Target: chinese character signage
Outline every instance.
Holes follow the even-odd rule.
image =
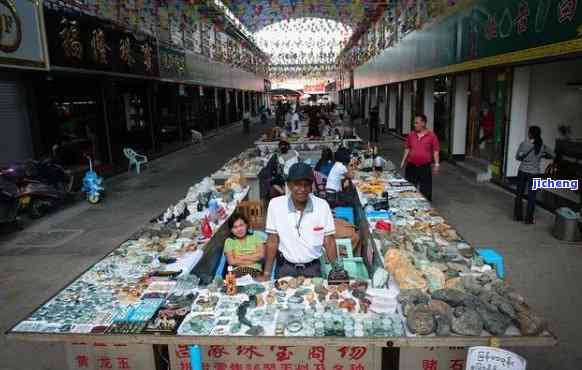
[[[180,51],[167,48],[160,48],[160,77],[169,79],[180,80],[184,80],[187,76],[187,71],[186,58],[185,53]]]
[[[46,68],[46,59],[43,34],[42,33],[40,18],[40,9],[37,1],[29,0],[0,0],[0,65],[5,66],[13,66],[33,68]]]
[[[86,69],[127,74],[133,74],[158,77],[159,73],[158,67],[157,42],[154,38],[127,30],[106,21],[85,15],[79,15],[45,8],[45,21],[51,65],[63,67]]]
[[[284,346],[224,346],[202,346],[202,368],[210,370],[301,370],[370,370],[380,368],[376,354],[376,349],[372,346],[351,346],[334,347],[320,346],[306,347]],[[169,346],[171,370],[192,370],[189,347],[184,345]]]
[[[105,369],[120,370],[155,369],[155,362],[152,345],[126,345],[95,343],[72,343],[65,345],[66,358],[69,370],[100,370]]]
[[[307,94],[325,94],[326,92],[326,82],[324,81],[320,81],[310,84],[305,84],[304,87],[304,93]]]
[[[449,347],[441,347],[437,348],[401,348],[400,353],[399,370],[465,370],[465,363],[467,352],[467,348]]]
[[[453,14],[423,28],[409,33],[392,47],[383,50],[381,54],[367,63],[355,69],[356,88],[360,88],[416,78],[422,73],[433,74],[435,69],[457,65],[458,70],[453,68],[452,72],[483,67],[491,64],[512,63],[518,61],[541,58],[561,53],[572,53],[582,51],[582,0],[507,0],[501,1],[475,0],[472,5],[465,7]]]
[[[526,360],[520,356],[509,351],[497,348],[489,347],[471,347],[468,352],[466,370],[486,370],[490,369],[509,370],[526,370]]]

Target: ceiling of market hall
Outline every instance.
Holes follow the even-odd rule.
[[[252,32],[256,32],[267,26],[280,21],[286,21],[298,18],[308,17],[330,19],[344,24],[353,28],[356,26],[370,14],[374,12],[379,4],[385,4],[389,1],[366,0],[252,0],[223,0],[223,2],[244,25]]]

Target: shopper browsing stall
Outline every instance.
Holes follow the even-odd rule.
[[[335,164],[331,169],[327,181],[326,186],[326,190],[336,192],[341,192],[346,186],[345,182],[352,178],[353,178],[354,168],[350,164],[351,160],[351,156],[350,151],[344,148],[339,148],[335,155]]]
[[[287,180],[289,194],[274,199],[270,202],[267,213],[266,230],[268,234],[265,267],[263,279],[269,280],[273,264],[276,263],[278,277],[291,276],[319,277],[321,273],[320,258],[325,252],[328,261],[334,262],[336,258],[335,228],[333,216],[329,206],[325,201],[316,197],[311,194],[314,177],[311,167],[303,163],[297,163],[291,167]]]
[[[326,148],[322,150],[321,159],[318,161],[316,165],[315,170],[320,173],[327,177],[329,174],[334,165],[334,156],[332,151],[330,148]]]
[[[228,225],[230,232],[230,236],[226,239],[224,247],[224,252],[227,258],[228,264],[234,268],[234,272],[237,277],[248,275],[255,277],[261,274],[262,270],[261,262],[264,257],[264,243],[258,236],[249,230],[249,224],[244,215],[235,213],[228,221]]]
[[[427,118],[423,113],[415,117],[414,131],[409,134],[405,142],[405,150],[401,165],[401,168],[405,168],[405,176],[408,181],[416,186],[423,195],[430,201],[432,200],[432,172],[437,173],[440,165],[440,157],[439,159],[440,145],[436,134],[426,128]],[[431,165],[434,159],[434,166],[431,172]]]

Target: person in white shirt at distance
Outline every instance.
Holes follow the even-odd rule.
[[[351,159],[350,150],[343,148],[339,148],[335,155],[335,163],[331,170],[327,179],[326,190],[338,193],[344,189],[344,182],[348,181],[352,178],[354,173],[354,169],[351,163]]]
[[[331,263],[335,262],[337,256],[335,236],[335,226],[332,212],[326,201],[311,194],[314,177],[312,168],[304,163],[297,163],[291,167],[288,175],[287,182],[289,193],[271,200],[267,211],[266,231],[268,235],[266,251],[266,257],[263,276],[258,280],[269,280],[274,262],[276,266],[276,278],[290,276],[321,277],[320,257],[325,253],[327,261]]]

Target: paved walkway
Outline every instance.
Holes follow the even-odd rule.
[[[441,166],[441,173],[433,178],[433,204],[464,237],[476,247],[494,247],[504,255],[507,278],[510,284],[523,294],[535,311],[548,319],[550,323],[550,328],[559,339],[559,346],[551,348],[512,349],[524,356],[528,361],[528,370],[577,370],[581,368],[582,358],[582,323],[580,313],[582,302],[579,285],[582,280],[582,243],[564,243],[553,238],[550,233],[554,218],[552,214],[538,207],[536,211],[536,225],[527,225],[512,221],[513,201],[512,194],[493,184],[479,184],[462,176],[454,165],[445,162]],[[403,154],[403,141],[387,134],[383,134],[379,148],[384,156],[399,165]],[[360,129],[363,138],[368,138],[367,129]]]
[[[251,146],[258,133],[256,128],[250,136],[241,135],[241,128],[234,128],[230,132],[214,138],[208,144],[209,151],[197,154],[190,147],[153,162],[141,176],[123,175],[112,179],[107,185],[111,195],[101,204],[94,207],[81,203],[39,221],[23,232],[12,235],[0,244],[0,301],[3,305],[0,314],[0,328],[2,332],[21,319],[132,234],[137,229],[172,203],[184,196],[188,187],[219,168],[226,161],[244,149]],[[544,211],[538,210],[536,225],[529,226],[511,221],[512,195],[493,185],[478,185],[459,175],[455,167],[444,163],[441,174],[434,179],[434,205],[459,231],[469,241],[477,247],[490,246],[498,249],[504,254],[508,279],[512,285],[525,295],[535,310],[548,318],[552,329],[561,341],[558,347],[546,349],[514,349],[527,358],[529,370],[578,370],[582,361],[582,352],[577,345],[582,342],[582,329],[578,316],[582,302],[581,290],[576,287],[582,279],[582,271],[579,267],[582,251],[580,246],[558,242],[548,233],[554,217]],[[0,370],[66,369],[62,345],[41,343],[36,344],[7,341],[3,335],[0,339]],[[397,164],[402,156],[402,141],[383,134],[381,152]],[[30,238],[60,229],[69,237],[48,247],[30,245]]]

